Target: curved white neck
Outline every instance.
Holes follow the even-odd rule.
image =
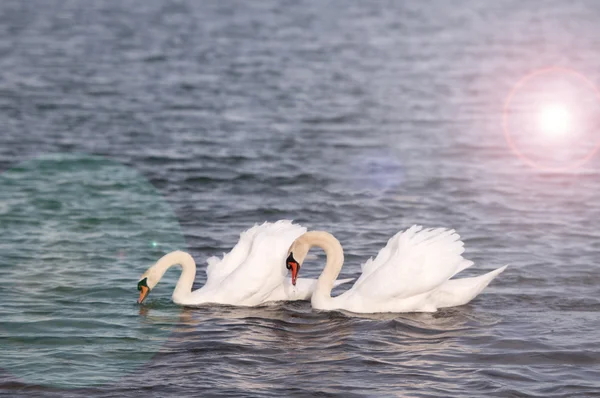
[[[342,268],[344,260],[343,248],[338,240],[330,233],[323,231],[309,231],[299,238],[310,247],[317,246],[324,250],[327,257],[326,265],[318,279],[316,289],[312,295],[311,302],[314,308],[323,309],[329,305],[332,299],[331,294],[335,282]]]
[[[195,279],[196,271],[196,263],[191,255],[182,251],[174,251],[163,256],[155,265],[157,271],[160,279],[169,268],[176,265],[181,265],[182,271],[172,296],[174,302],[180,302],[191,293],[192,287]]]

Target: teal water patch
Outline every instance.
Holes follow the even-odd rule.
[[[148,298],[156,317],[143,316],[144,308],[137,305],[138,292],[136,286],[140,275],[165,253],[186,247],[184,236],[174,212],[156,189],[141,175],[131,168],[101,157],[78,154],[53,154],[22,163],[0,174],[0,344],[0,366],[24,382],[63,388],[75,388],[113,383],[150,360],[168,338],[179,317],[180,309],[170,302],[171,289],[159,289]],[[179,272],[170,271],[165,276],[166,284],[174,287]]]

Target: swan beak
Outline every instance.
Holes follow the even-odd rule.
[[[138,304],[141,304],[148,294],[150,289],[146,286],[141,286],[139,299],[138,300]]]
[[[297,262],[290,262],[289,264],[291,272],[292,280],[292,285],[295,286],[296,284],[298,273],[299,267]]]
[[[292,285],[295,286],[300,266],[298,262],[295,260],[292,252],[290,252],[288,257],[286,260],[286,268],[291,271],[292,277]]]

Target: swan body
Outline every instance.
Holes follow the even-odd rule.
[[[221,258],[213,257],[208,259],[207,276],[206,285],[192,292],[192,288],[196,274],[196,263],[191,255],[182,251],[176,251],[166,254],[142,275],[137,287],[141,292],[138,302],[142,302],[147,295],[158,283],[166,271],[174,265],[181,265],[182,271],[172,296],[173,301],[178,305],[190,306],[213,303],[243,306],[255,306],[271,301],[296,300],[309,300],[316,286],[316,280],[303,278],[298,279],[294,287],[286,277],[287,271],[284,266],[284,262],[287,250],[293,241],[305,232],[305,228],[286,220],[258,225],[242,233],[236,246]],[[352,279],[336,281],[336,285],[352,280]]]
[[[301,265],[311,247],[316,246],[320,247],[327,253],[327,264],[319,278],[311,299],[312,308],[323,310],[345,310],[356,313],[403,312],[434,312],[440,308],[456,306],[467,304],[483,290],[496,276],[505,270],[506,266],[476,277],[451,279],[454,275],[471,266],[473,262],[463,258],[464,247],[459,235],[455,231],[442,228],[426,229],[416,225],[403,232],[399,232],[391,238],[375,259],[369,259],[362,267],[362,274],[350,289],[337,297],[331,297],[333,283],[339,274],[344,260],[342,247],[335,237],[327,232],[319,231],[308,232],[296,239],[288,251],[294,261]]]

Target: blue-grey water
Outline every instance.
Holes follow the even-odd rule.
[[[506,100],[518,81],[533,71],[558,66],[576,71],[594,84],[600,84],[600,4],[596,1],[192,1],[1,1],[0,12],[0,396],[73,397],[257,396],[430,397],[600,397],[600,231],[600,161],[592,156],[576,171],[547,172],[522,158],[566,165],[589,152],[600,134],[592,126],[584,137],[559,145],[574,150],[555,159],[548,155],[559,147],[524,142],[521,158],[510,148],[503,125]],[[465,275],[482,273],[508,263],[510,267],[469,305],[428,314],[390,314],[366,316],[312,311],[308,302],[283,303],[256,308],[211,306],[184,310],[169,301],[179,271],[171,270],[142,307],[136,304],[138,276],[165,252],[177,249],[191,251],[199,266],[195,287],[203,285],[205,259],[231,249],[242,231],[257,223],[287,218],[337,235],[347,254],[341,277],[358,277],[361,264],[380,249],[394,233],[415,223],[456,228],[466,242],[466,257],[477,263]],[[325,258],[318,254],[304,265],[303,276],[318,276]],[[514,140],[527,135],[512,121]]]

